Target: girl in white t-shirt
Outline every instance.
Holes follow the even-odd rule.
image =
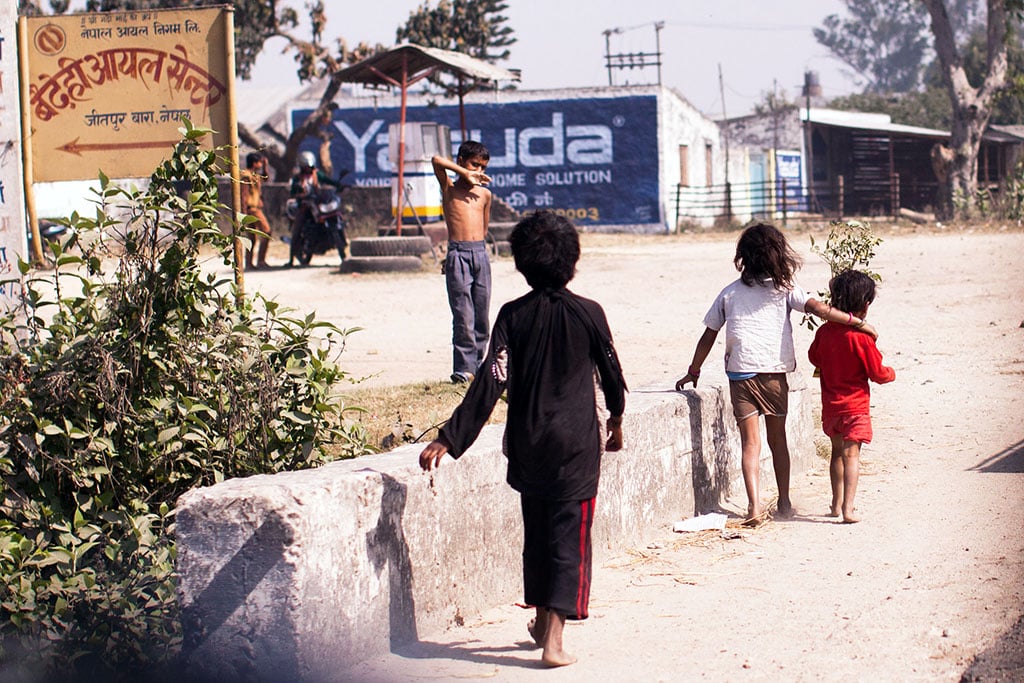
[[[796,369],[790,311],[807,312],[829,321],[852,325],[877,338],[877,331],[863,320],[809,297],[793,280],[801,262],[780,231],[772,225],[759,223],[744,230],[738,241],[733,261],[741,277],[721,290],[703,320],[706,329],[696,346],[687,374],[676,382],[675,389],[681,392],[687,383],[697,384],[701,367],[723,326],[726,330],[725,370],[729,379],[730,397],[740,433],[742,450],[742,470],[748,502],[747,523],[757,525],[767,517],[759,498],[760,451],[759,415],[764,415],[767,440],[771,452],[778,491],[778,514],[782,517],[792,517],[793,509],[789,494],[790,460],[785,427],[788,399],[787,373]]]

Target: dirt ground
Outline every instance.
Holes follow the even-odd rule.
[[[501,605],[446,632],[421,634],[419,643],[398,653],[358,664],[342,678],[364,681],[491,679],[502,681],[685,681],[960,680],[979,654],[984,655],[965,680],[1024,680],[1021,629],[1024,602],[1024,422],[1019,401],[1024,385],[1024,234],[1018,230],[948,231],[932,229],[887,229],[873,266],[885,279],[869,317],[880,331],[879,347],[898,374],[895,383],[873,388],[874,442],[864,449],[858,504],[863,523],[843,526],[824,516],[829,502],[827,463],[793,476],[796,519],[772,522],[727,540],[715,532],[674,535],[668,518],[659,537],[614,550],[614,560],[595,567],[590,620],[566,627],[566,648],[581,661],[563,669],[542,671],[525,629],[529,613],[512,604]],[[584,237],[584,254],[572,289],[604,304],[631,389],[669,388],[684,371],[702,327],[700,320],[715,294],[736,275],[731,262],[736,233],[713,236]],[[438,270],[410,275],[339,275],[332,259],[321,257],[311,268],[248,273],[246,287],[347,327],[364,328],[350,337],[341,364],[369,386],[445,378],[450,372],[450,318]],[[826,267],[809,252],[808,234],[794,230],[790,243],[806,257],[798,282],[811,293],[826,286]],[[495,259],[493,311],[526,289],[509,258]],[[719,347],[706,362],[702,384],[725,383]],[[812,332],[798,327],[795,336],[803,372]],[[746,503],[739,489],[722,506],[739,515]],[[273,263],[286,258],[275,244]]]

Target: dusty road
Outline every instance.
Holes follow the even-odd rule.
[[[873,265],[885,280],[869,317],[882,333],[878,345],[897,372],[897,382],[873,389],[875,442],[865,448],[858,501],[863,523],[839,526],[826,516],[829,488],[826,463],[794,477],[795,520],[773,522],[728,541],[709,531],[699,536],[674,535],[668,518],[662,535],[619,550],[616,559],[595,568],[590,620],[566,627],[566,647],[581,660],[564,670],[539,670],[539,652],[529,647],[525,611],[508,603],[445,633],[421,634],[420,643],[402,652],[358,664],[344,678],[363,681],[490,679],[501,681],[850,681],[958,681],[976,655],[998,642],[1024,613],[1024,424],[1019,401],[1024,387],[1024,290],[1021,277],[1024,233],[978,232],[888,234]],[[573,289],[604,304],[631,388],[670,387],[686,366],[710,300],[735,274],[731,264],[735,234],[718,237],[609,239],[589,236]],[[366,328],[351,337],[342,365],[374,385],[444,378],[450,373],[449,318],[440,274],[339,276],[325,259],[323,268],[250,273],[247,287],[344,325]],[[494,314],[500,303],[526,290],[508,258],[494,262]],[[809,253],[807,234],[790,235],[807,262],[797,279],[810,292],[825,287],[827,269]],[[705,365],[704,383],[725,383],[719,347]],[[806,350],[813,333],[801,328],[796,333],[799,361],[807,373]],[[745,504],[740,489],[722,507],[739,513]],[[1024,680],[1022,669],[999,679],[981,680]]]

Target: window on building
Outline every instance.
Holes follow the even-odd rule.
[[[679,179],[680,177],[679,184],[683,186],[690,186],[689,174],[688,145],[679,145]]]

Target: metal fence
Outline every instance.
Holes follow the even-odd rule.
[[[857,178],[855,187],[848,187],[840,175],[833,184],[815,183],[808,187],[796,181],[783,179],[744,183],[728,183],[699,187],[676,185],[669,205],[674,207],[677,226],[689,220],[700,222],[743,222],[752,218],[763,218],[775,220],[816,219],[852,214],[878,216],[897,216],[901,205],[901,190],[899,174],[885,177]]]

